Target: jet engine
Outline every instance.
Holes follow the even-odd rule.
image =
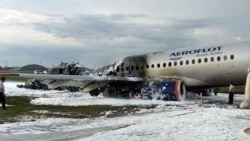
[[[102,92],[104,97],[118,97],[122,98],[122,97],[126,98],[130,97],[131,98],[140,97],[143,99],[154,99],[168,101],[182,101],[185,99],[186,95],[186,88],[184,82],[180,80],[169,80],[165,81],[155,82],[150,82],[146,84],[136,83],[127,84],[127,83],[122,84],[122,83],[119,84],[115,83],[107,85],[101,88],[100,88],[90,91],[90,95],[93,96],[98,96]]]
[[[182,101],[185,99],[186,95],[186,88],[184,82],[180,80],[167,80],[169,81],[153,82],[143,86],[141,89],[141,94],[144,99],[155,99],[167,101]]]

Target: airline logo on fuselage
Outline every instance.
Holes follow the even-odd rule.
[[[220,46],[216,47],[212,47],[208,48],[198,49],[183,51],[175,52],[171,53],[169,57],[170,57],[170,60],[178,60],[182,58],[183,56],[187,55],[191,55],[196,54],[198,56],[206,56],[213,53],[218,52],[218,53],[222,51],[221,50],[223,46]]]

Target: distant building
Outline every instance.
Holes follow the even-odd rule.
[[[41,72],[47,71],[49,70],[45,67],[40,65],[35,64],[31,64],[29,65],[23,66],[21,69],[21,71],[31,71],[36,72],[34,71]]]
[[[11,67],[7,69],[10,71],[20,71],[21,69],[21,67]]]

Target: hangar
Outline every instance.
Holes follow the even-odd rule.
[[[21,69],[21,71],[38,71],[43,72],[44,71],[48,71],[48,68],[45,67],[37,64],[31,64],[29,65],[23,66]]]

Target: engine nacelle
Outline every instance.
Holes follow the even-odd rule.
[[[141,89],[141,93],[143,98],[164,100],[165,101],[182,101],[185,99],[186,95],[186,88],[184,82],[183,82],[179,80],[167,80],[169,81],[155,82],[151,83],[147,85],[144,85]]]

